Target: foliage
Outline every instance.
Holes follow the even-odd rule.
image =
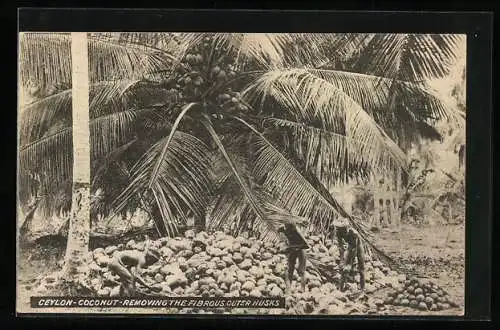
[[[323,225],[338,214],[349,218],[356,227],[356,222],[325,187],[377,172],[387,172],[405,166],[405,154],[410,144],[422,136],[435,137],[439,135],[432,127],[438,119],[461,126],[463,119],[423,81],[426,77],[439,77],[445,75],[454,58],[457,39],[453,36],[421,35],[250,34],[190,33],[177,34],[165,33],[137,34],[118,33],[114,35],[92,34],[89,39],[89,59],[91,76],[90,114],[93,191],[103,191],[103,196],[92,212],[108,214],[145,204],[151,213],[161,213],[155,220],[166,236],[174,234],[178,225],[185,224],[190,216],[203,218],[208,214],[214,229],[227,224],[225,219],[234,219],[233,231],[238,232],[243,224],[254,223],[264,237],[272,235],[279,219],[288,214],[312,219],[313,226]],[[71,180],[72,149],[71,138],[71,90],[67,89],[44,97],[24,107],[20,114],[20,202],[25,204],[33,194],[29,173],[39,174],[45,196],[54,196],[65,189]],[[53,82],[69,84],[68,54],[70,42],[65,34],[23,34],[21,40],[21,83],[44,88]],[[68,206],[50,203],[49,213]]]

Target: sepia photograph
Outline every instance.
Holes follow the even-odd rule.
[[[19,32],[18,43],[17,300],[17,313],[65,313],[287,315],[463,316],[465,300],[465,252],[466,56],[466,34],[346,33]]]

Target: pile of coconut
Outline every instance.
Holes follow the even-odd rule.
[[[385,300],[385,304],[400,306],[406,306],[425,311],[428,310],[434,311],[447,309],[451,307],[458,307],[450,298],[447,292],[431,281],[416,278],[412,278],[404,281],[404,286],[393,292],[391,292]]]
[[[243,236],[234,237],[221,232],[212,233],[187,231],[183,237],[161,238],[151,243],[162,253],[162,260],[144,270],[143,278],[158,290],[157,295],[169,296],[232,297],[285,297],[286,309],[212,309],[207,311],[188,309],[177,310],[181,313],[241,313],[260,314],[264,313],[297,314],[339,314],[375,313],[385,310],[384,301],[365,295],[360,296],[358,287],[359,275],[353,276],[344,291],[338,290],[336,282],[340,274],[336,274],[336,278],[326,279],[312,264],[308,264],[306,275],[306,290],[302,293],[296,272],[289,292],[285,295],[285,285],[284,276],[287,269],[286,256],[282,252],[283,245],[262,241],[256,238]],[[90,284],[100,297],[115,297],[119,295],[118,277],[109,271],[107,264],[117,251],[134,249],[143,250],[146,242],[130,240],[125,244],[96,249],[89,253]],[[392,270],[376,260],[367,260],[365,265],[366,273],[365,293],[371,293],[386,287],[398,289],[406,282],[406,276]],[[307,251],[323,264],[337,266],[339,254],[337,246],[328,241],[322,242],[319,236],[305,236],[311,248]]]

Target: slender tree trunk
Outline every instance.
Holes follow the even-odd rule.
[[[89,122],[89,90],[87,33],[72,33],[71,47],[72,65],[72,102],[73,142],[73,175],[72,202],[64,270],[62,275],[67,279],[72,280],[78,274],[88,252],[90,228],[90,145]]]

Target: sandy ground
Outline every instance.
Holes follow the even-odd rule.
[[[400,306],[388,306],[386,310],[376,315],[397,315],[402,316],[421,315],[458,316],[463,315],[464,307],[464,259],[465,233],[463,225],[434,226],[426,226],[420,227],[404,225],[397,231],[386,228],[375,234],[376,245],[384,250],[387,254],[403,263],[408,267],[414,269],[423,277],[431,278],[441,287],[446,290],[459,307],[445,311],[420,311]],[[32,252],[21,252],[20,257],[22,261],[18,268],[18,291],[17,312],[26,313],[62,313],[64,309],[33,309],[29,307],[29,298],[31,294],[30,282],[39,275],[47,273],[57,269],[57,261],[62,254],[63,249],[50,249],[29,257]],[[67,312],[76,313],[107,313],[120,314],[124,313],[143,314],[165,314],[165,309],[102,309],[90,308],[88,309],[71,309]],[[374,297],[384,298],[390,289],[385,288],[373,293]],[[45,259],[39,256],[45,254]]]

